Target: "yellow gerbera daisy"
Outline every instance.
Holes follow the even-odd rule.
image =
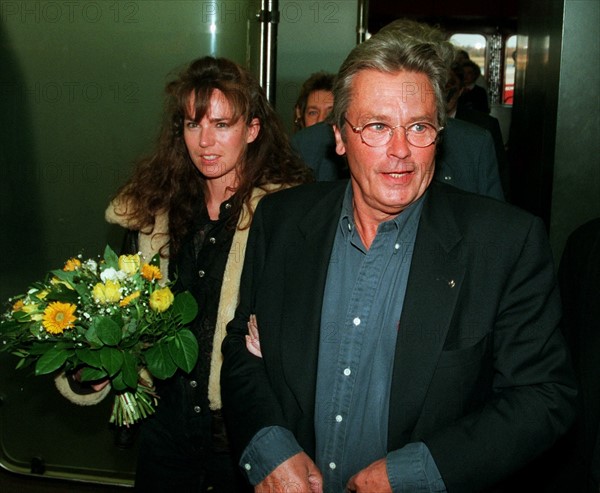
[[[143,278],[149,281],[158,280],[162,279],[162,273],[158,267],[150,264],[144,264],[141,270],[141,274]]]
[[[75,258],[70,258],[72,259],[67,260],[63,268],[63,271],[74,271],[78,269],[81,265],[81,261],[79,259]]]
[[[119,306],[123,307],[127,306],[129,303],[135,299],[139,298],[140,294],[140,292],[139,291],[135,291],[135,292],[127,296],[119,302]]]
[[[75,305],[69,303],[51,302],[44,311],[42,319],[42,324],[46,331],[52,334],[60,334],[65,330],[73,327],[74,323],[77,319],[74,315],[76,309]]]

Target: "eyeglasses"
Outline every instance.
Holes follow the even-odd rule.
[[[424,122],[417,122],[407,126],[397,125],[393,127],[381,122],[373,122],[360,127],[353,126],[349,120],[344,118],[354,133],[359,133],[361,137],[362,142],[371,147],[376,147],[385,145],[391,141],[395,129],[399,128],[403,128],[407,141],[412,145],[416,147],[422,148],[430,146],[436,141],[438,134],[444,127],[437,129],[431,124]]]

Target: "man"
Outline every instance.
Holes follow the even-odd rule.
[[[437,135],[445,123],[444,90],[447,73],[443,43],[423,43],[420,37],[380,34],[355,48],[342,65],[334,89],[334,115],[337,151],[347,155],[351,180],[296,187],[267,197],[257,208],[249,239],[238,308],[223,345],[222,393],[231,439],[241,453],[240,463],[257,492],[325,491],[332,492],[479,491],[502,480],[551,445],[572,421],[575,383],[558,325],[560,310],[550,253],[541,221],[508,205],[432,181]],[[260,352],[252,354],[246,347],[247,321],[255,313],[260,334]]]
[[[309,127],[325,120],[333,107],[333,98],[332,89],[335,75],[324,72],[318,72],[311,75],[302,85],[294,110],[294,129],[296,130]]]
[[[580,411],[575,426],[567,435],[560,449],[555,448],[557,462],[551,477],[555,480],[551,486],[568,490],[595,493],[600,492],[600,361],[598,357],[600,350],[600,307],[598,303],[600,296],[600,217],[591,220],[580,226],[568,237],[561,259],[558,276],[564,307],[563,330],[573,358],[573,362],[580,384],[580,393],[578,403]]]
[[[490,110],[487,92],[484,88],[476,84],[477,79],[481,76],[481,69],[477,64],[470,59],[462,64],[462,68],[464,73],[464,88],[458,100],[458,105],[459,109],[468,108],[489,114]]]
[[[504,193],[508,198],[509,194],[509,190],[508,161],[502,133],[498,119],[488,114],[469,108],[462,107],[458,108],[458,100],[464,89],[464,73],[461,65],[455,62],[451,66],[447,87],[447,116],[468,122],[487,130],[492,135],[497,162],[497,167]]]

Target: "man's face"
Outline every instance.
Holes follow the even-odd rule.
[[[475,71],[472,67],[466,66],[463,68],[464,76],[464,81],[465,85],[469,85],[473,83],[474,83],[477,78],[477,75]]]
[[[423,195],[432,180],[434,169],[435,143],[422,149],[407,142],[404,128],[399,127],[394,130],[391,140],[387,144],[377,147],[370,147],[362,141],[360,134],[354,132],[349,124],[345,123],[345,141],[339,128],[335,127],[337,154],[346,153],[350,170],[356,210],[367,214],[379,222],[395,216]],[[358,73],[352,84],[351,99],[346,115],[347,120],[356,128],[374,122],[381,122],[393,127],[400,125],[406,127],[417,122],[428,123],[438,128],[434,90],[427,76],[421,73],[401,71],[391,74],[368,69]]]
[[[457,74],[454,71],[450,70],[448,80],[446,86],[446,108],[449,113],[453,112],[456,108],[458,100],[462,92],[462,88],[461,81]]]
[[[308,97],[305,111],[303,116],[304,126],[308,127],[320,122],[324,121],[333,108],[333,94],[331,91],[323,90],[315,90],[310,93]]]

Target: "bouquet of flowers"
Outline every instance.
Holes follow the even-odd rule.
[[[26,293],[10,298],[11,308],[0,318],[0,351],[10,351],[20,359],[16,368],[34,365],[35,376],[58,371],[76,374],[81,382],[109,381],[116,394],[110,422],[120,426],[128,426],[154,412],[158,397],[151,382],[139,377],[139,372],[147,369],[153,377],[164,379],[173,375],[178,368],[190,373],[196,363],[198,349],[196,337],[185,325],[192,321],[198,312],[196,302],[188,291],[174,296],[168,284],[160,284],[161,274],[156,256],[150,263],[143,263],[139,254],[117,256],[107,245],[102,259],[81,261],[81,256],[69,259],[62,270],[51,271],[44,281],[32,283]]]

